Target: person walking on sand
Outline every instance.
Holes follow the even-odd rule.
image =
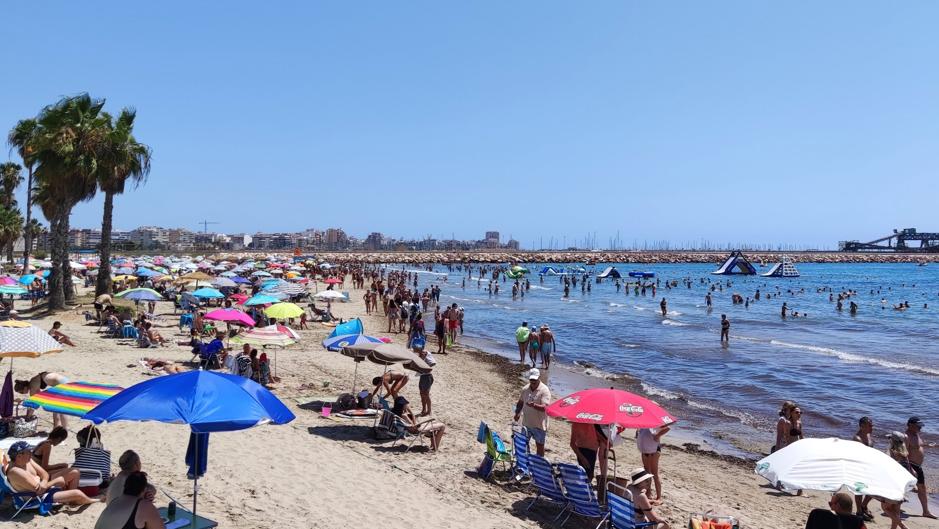
[[[535,440],[537,454],[540,456],[544,455],[548,419],[545,408],[551,403],[551,394],[549,388],[540,381],[540,370],[532,368],[528,373],[529,383],[521,392],[520,397],[516,405],[514,419],[516,423],[522,418],[521,425],[527,429],[529,436]]]
[[[928,494],[924,472],[922,466],[924,462],[924,448],[921,434],[923,426],[922,420],[918,417],[914,416],[909,418],[907,424],[905,445],[907,449],[910,468],[917,480],[917,492],[922,508],[922,516],[929,518],[937,518],[929,511],[928,502]]]
[[[722,344],[729,343],[729,339],[730,321],[727,319],[726,314],[721,314],[721,329],[720,340]]]
[[[653,476],[655,491],[655,498],[651,503],[656,504],[661,504],[662,491],[659,470],[659,461],[661,453],[661,439],[670,429],[668,425],[658,428],[645,428],[637,430],[637,445],[640,452],[644,469]]]
[[[520,363],[526,363],[526,355],[531,331],[528,327],[528,321],[523,321],[520,327],[517,328],[515,332],[515,337],[518,345],[520,356]]]
[[[666,298],[663,297],[660,303],[661,313],[664,318],[667,314],[667,303]]]

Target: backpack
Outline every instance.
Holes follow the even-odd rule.
[[[354,409],[357,407],[357,400],[355,396],[350,393],[344,393],[339,396],[336,401],[333,407],[333,411],[339,412]]]

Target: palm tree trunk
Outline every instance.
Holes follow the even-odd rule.
[[[51,261],[52,267],[48,282],[49,295],[48,300],[48,306],[49,310],[59,310],[65,308],[65,297],[63,287],[60,253],[60,247],[59,240],[61,236],[60,225],[60,214],[56,214],[50,221],[51,255]]]
[[[32,247],[32,235],[29,230],[31,218],[31,205],[33,182],[33,170],[32,165],[27,166],[28,172],[27,186],[26,205],[25,207],[26,211],[24,237],[24,274],[28,273],[29,268],[29,260]]]
[[[100,263],[96,285],[95,295],[110,294],[112,288],[110,259],[111,257],[111,245],[113,206],[114,193],[110,192],[105,192],[101,233],[100,254]]]
[[[65,298],[68,303],[74,301],[76,295],[74,285],[71,280],[72,278],[69,255],[69,244],[68,237],[70,226],[70,213],[72,208],[68,207],[68,213],[64,215],[59,229],[62,233],[62,238],[61,265],[63,281],[63,289]]]

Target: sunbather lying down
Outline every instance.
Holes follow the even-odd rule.
[[[417,421],[409,406],[409,401],[405,398],[400,396],[395,399],[392,413],[399,416],[405,422],[409,432],[416,434],[421,433],[430,437],[432,450],[438,450],[440,445],[441,439],[445,432],[445,425],[441,422],[434,419],[425,418],[420,422]]]
[[[144,357],[140,360],[141,364],[154,371],[160,372],[161,371],[170,374],[182,373],[183,369],[172,361],[167,359],[151,358]]]

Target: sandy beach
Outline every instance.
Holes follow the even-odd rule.
[[[504,487],[478,479],[474,471],[485,449],[475,439],[481,419],[509,437],[512,408],[522,385],[522,367],[497,356],[458,346],[438,360],[433,388],[434,416],[448,426],[439,452],[416,449],[407,453],[371,438],[371,421],[324,418],[303,405],[314,400],[331,399],[351,389],[355,364],[349,358],[323,349],[319,343],[332,329],[313,323],[299,344],[276,353],[276,374],[283,378],[274,391],[298,417],[290,424],[212,435],[207,476],[200,481],[199,512],[229,528],[299,527],[334,528],[380,525],[390,528],[425,526],[446,528],[549,527],[557,509],[542,504],[525,513],[531,494],[523,487]],[[737,517],[744,528],[802,528],[809,510],[827,505],[828,494],[808,492],[800,498],[777,492],[754,473],[749,462],[709,455],[673,445],[681,437],[680,427],[664,449],[661,462],[665,503],[660,510],[673,527],[684,527],[691,513],[712,511]],[[73,379],[130,386],[153,375],[136,362],[142,356],[164,357],[181,363],[190,361],[189,347],[177,346],[141,350],[129,341],[103,338],[94,326],[85,326],[81,313],[92,308],[87,304],[64,313],[38,318],[24,311],[23,318],[45,329],[58,319],[78,346],[36,359],[16,359],[15,378],[25,378],[41,371],[57,371]],[[119,423],[103,425],[104,442],[115,460],[126,448],[139,451],[151,480],[184,505],[191,505],[192,482],[187,480],[184,458],[188,429],[183,426],[152,423]],[[92,528],[103,506],[94,504],[81,512],[66,507],[50,518],[24,514],[17,520],[27,527]],[[366,315],[359,291],[352,290],[352,302],[332,306],[336,317],[362,317],[367,333],[403,341],[405,335],[387,334],[385,319]],[[568,444],[569,427],[554,421],[549,432],[547,457],[554,461],[575,461]],[[642,465],[630,431],[616,452],[620,475]],[[160,331],[166,338],[181,339],[170,303],[159,303]],[[547,383],[569,386],[587,382],[557,365],[548,375]],[[72,461],[69,452],[78,445],[72,436],[53,451],[53,461]],[[359,365],[358,385],[381,373],[381,367],[367,362]],[[419,404],[416,376],[402,392],[413,404]],[[905,523],[913,529],[937,526],[934,522],[911,516]],[[889,527],[889,520],[872,504],[876,517],[873,527]],[[50,428],[50,414],[40,411],[41,427]],[[76,432],[82,422],[72,418],[69,429]],[[918,510],[918,501],[905,504],[910,513]],[[593,526],[573,520],[566,527]],[[161,494],[156,503],[163,506],[169,500]]]

